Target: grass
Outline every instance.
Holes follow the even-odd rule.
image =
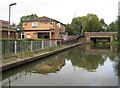
[[[5,55],[7,56],[2,57],[3,59],[2,60],[2,64],[4,64],[10,62],[16,61],[22,59],[28,58],[29,57],[33,57],[33,56],[47,52],[58,49],[65,47],[65,45],[60,45],[62,46],[55,46],[47,48],[43,50],[33,51],[35,52],[24,52],[14,55],[16,54]]]

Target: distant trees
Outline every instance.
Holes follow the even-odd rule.
[[[12,28],[16,28],[18,26],[14,23],[12,23],[11,26]]]
[[[105,23],[104,19],[100,19],[101,27],[100,31],[103,31],[103,33],[106,29],[108,25]]]
[[[83,25],[85,31],[88,32],[96,32],[100,31],[102,27],[101,22],[98,17],[97,15],[93,14],[87,14],[87,16],[85,16],[81,17],[81,22]]]
[[[72,20],[71,24],[67,24],[66,29],[66,33],[67,31],[69,35],[74,34],[81,34],[81,30],[84,29],[84,32],[101,32],[99,31],[106,32],[116,32],[118,28],[118,20],[115,20],[117,21],[110,23],[108,26],[105,22],[104,19],[99,19],[97,15],[95,14],[88,14],[85,16],[72,18],[74,19]]]
[[[68,34],[69,35],[74,35],[75,33],[73,26],[71,24],[67,24],[66,26],[66,30],[65,30]]]
[[[116,21],[109,24],[106,29],[107,32],[117,32],[118,28],[118,20],[116,20]]]
[[[68,32],[68,34],[77,34],[75,33],[80,34],[81,34],[81,30],[84,29],[85,32],[96,32],[103,31],[103,29],[106,25],[104,21],[104,19],[100,19],[96,16],[98,15],[92,14],[88,14],[85,16],[73,18],[72,22],[70,23],[72,24],[67,24],[66,28],[66,32]],[[74,33],[71,33],[72,32]]]
[[[119,45],[120,43],[120,16],[118,16],[118,39],[117,37],[118,40]]]

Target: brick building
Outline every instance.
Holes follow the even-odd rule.
[[[8,38],[8,30],[9,22],[8,21],[0,20],[0,38]],[[10,38],[17,38],[17,29],[13,28],[10,28]]]
[[[49,39],[64,39],[64,41],[67,37],[67,33],[65,33],[65,24],[62,23],[54,19],[44,16],[42,17],[40,17],[29,20],[26,20],[22,22],[22,30],[24,34],[24,38],[31,38],[36,39],[40,38]]]

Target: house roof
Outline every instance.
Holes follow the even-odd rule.
[[[22,22],[48,22],[55,21],[64,25],[66,25],[54,19],[44,16],[41,17],[37,17],[30,20],[25,20]]]
[[[1,20],[0,21],[3,28],[8,28],[9,25],[9,21]]]
[[[1,27],[3,28],[7,28],[8,30],[9,24],[10,26],[9,21],[1,20],[0,20]],[[17,29],[15,28],[9,27],[11,28],[9,29],[15,30]],[[11,31],[12,30],[10,30],[10,31]]]

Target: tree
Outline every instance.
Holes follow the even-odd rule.
[[[98,15],[92,14],[87,14],[87,16],[85,16],[81,17],[81,22],[83,25],[84,31],[89,32],[99,32],[102,27],[100,26],[102,26],[100,21],[98,17],[96,16]]]
[[[69,35],[80,34],[81,34],[82,27],[80,26],[82,26],[81,22],[80,17],[75,17],[77,18],[73,18],[71,24],[67,24],[66,29],[66,33],[67,31]]]
[[[16,28],[18,26],[14,23],[12,23],[11,26],[12,28]]]
[[[118,39],[117,37],[118,40],[119,45],[120,43],[120,16],[118,16],[118,31],[117,29],[118,33]]]
[[[74,32],[73,28],[71,24],[67,24],[66,26],[66,30],[65,31],[69,34],[67,35],[71,35],[75,34],[75,30]]]
[[[81,34],[82,27],[80,26],[82,26],[80,17],[76,17],[75,19],[74,17],[71,23],[72,26],[75,33],[76,34]]]
[[[88,14],[85,16],[73,18],[72,22],[70,23],[72,24],[67,25],[66,28],[66,32],[68,32],[68,34],[81,34],[83,29],[85,30],[82,32],[94,32],[105,31],[107,25],[104,21],[104,19],[99,19],[97,15],[95,14]]]
[[[106,31],[109,32],[117,32],[118,26],[118,20],[117,20],[114,22],[110,23],[107,27]]]
[[[38,17],[36,14],[30,14],[32,15],[23,16],[20,18],[20,22],[17,26],[18,29],[22,30],[22,21],[27,20],[28,20]]]
[[[101,27],[100,31],[101,31],[105,32],[107,27],[107,25],[104,20],[105,19],[100,19]]]

